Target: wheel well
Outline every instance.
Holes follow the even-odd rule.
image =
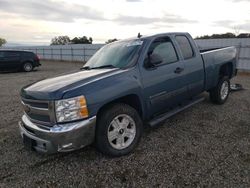
[[[97,118],[100,113],[111,105],[112,105],[116,103],[122,103],[126,104],[130,106],[136,110],[142,119],[143,114],[142,107],[140,100],[138,96],[134,94],[130,94],[132,95],[128,95],[117,99],[106,104],[100,108],[97,114]]]
[[[33,66],[33,61],[29,60],[26,60],[22,62],[22,66],[23,65],[26,63],[31,63]]]
[[[230,79],[232,76],[233,66],[231,62],[229,62],[225,64],[220,67],[219,75],[222,76],[228,76]]]

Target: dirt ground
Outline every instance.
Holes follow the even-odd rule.
[[[33,82],[81,67],[81,63],[53,62],[42,62],[42,66],[32,73],[0,73],[0,187],[185,187],[250,187],[250,77],[246,75],[240,75],[232,81],[242,84],[246,89],[242,91],[231,93],[228,101],[223,105],[215,105],[210,102],[207,93],[205,101],[182,112],[167,120],[165,124],[156,128],[147,128],[144,133],[139,145],[132,154],[118,158],[109,158],[97,152],[93,145],[71,153],[61,153],[49,156],[26,150],[23,146],[18,129],[18,122],[22,114],[19,92],[22,87]]]

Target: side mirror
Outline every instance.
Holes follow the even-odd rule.
[[[156,66],[162,63],[163,61],[162,57],[160,55],[156,54],[153,54],[149,55],[149,63],[154,66]]]

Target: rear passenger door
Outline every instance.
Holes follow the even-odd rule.
[[[21,63],[20,60],[21,56],[20,58],[20,52],[10,51],[5,51],[4,54],[4,67],[8,69],[15,69],[19,68]]]
[[[4,52],[0,51],[0,70],[3,70],[4,66]]]
[[[191,36],[187,35],[176,35],[175,38],[180,51],[182,55],[182,60],[181,60],[184,65],[185,69],[185,73],[186,77],[185,81],[188,88],[189,96],[191,97],[201,93],[204,89],[204,73],[203,60],[202,60],[198,50]]]

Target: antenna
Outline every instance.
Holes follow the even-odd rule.
[[[137,36],[139,38],[143,37],[142,36],[140,33],[140,31]]]

